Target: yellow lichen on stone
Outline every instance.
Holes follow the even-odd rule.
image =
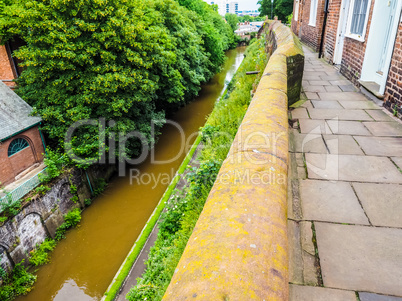
[[[300,54],[299,46],[288,28],[276,22],[270,26],[276,38],[277,48],[271,57],[255,94],[216,181],[209,195],[202,213],[191,236],[175,273],[163,299],[177,301],[184,300],[288,300],[288,277],[287,205],[288,135],[288,74],[287,66],[289,56]]]

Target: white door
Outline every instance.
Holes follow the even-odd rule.
[[[377,0],[375,3],[366,50],[361,76],[361,81],[374,82],[379,85],[379,93],[384,94],[393,51],[397,32],[399,24],[402,4],[402,0]]]
[[[337,36],[335,48],[334,52],[333,63],[337,65],[341,64],[344,45],[345,36],[346,32],[348,18],[349,14],[350,0],[343,0],[341,6],[340,16],[338,24]]]
[[[391,0],[393,1],[388,1],[389,7],[389,11],[390,9],[388,20],[386,20],[387,27],[386,32],[383,43],[380,61],[377,72],[378,73],[382,75],[384,71],[388,50],[390,47],[392,30],[395,18],[399,19],[399,15],[396,17],[397,11],[396,13],[397,0]]]

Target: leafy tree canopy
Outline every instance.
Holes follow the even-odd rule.
[[[226,13],[225,18],[227,22],[231,27],[233,31],[237,30],[238,26],[239,20],[238,16],[235,14]]]
[[[277,16],[279,20],[286,22],[289,15],[292,14],[294,1],[292,0],[274,0],[273,9],[273,16]],[[259,0],[257,4],[260,4],[259,10],[260,12],[260,16],[267,16],[271,17],[271,4],[272,6],[271,0]]]
[[[175,108],[197,95],[201,84],[209,79],[220,66],[224,59],[224,50],[228,49],[234,39],[229,25],[209,6],[201,5],[202,1],[193,1],[184,7],[174,0],[18,0],[5,6],[0,20],[0,38],[3,43],[17,35],[27,43],[13,54],[23,61],[24,70],[18,81],[19,85],[18,94],[34,107],[34,113],[41,115],[45,122],[44,129],[50,139],[59,145],[63,145],[65,134],[70,125],[84,119],[97,119],[102,117],[116,122],[106,124],[101,133],[107,137],[110,132],[128,133],[132,131],[139,131],[145,136],[148,143],[154,142],[151,136],[151,120],[158,120],[157,129],[163,125],[166,110]],[[77,155],[95,158],[99,157],[98,148],[99,128],[95,125],[80,126],[73,137],[72,146]],[[132,155],[137,155],[141,145],[138,139],[127,142],[127,151]]]
[[[258,17],[254,17],[249,15],[245,15],[243,16],[239,16],[238,19],[239,17],[239,22],[245,23],[244,22],[246,21],[251,22],[255,22],[264,21],[265,19],[265,17],[263,16]]]

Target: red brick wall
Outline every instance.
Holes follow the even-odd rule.
[[[358,80],[360,79],[365,54],[365,50],[367,45],[368,36],[369,34],[374,5],[375,0],[372,0],[365,38],[364,42],[357,41],[357,40],[346,37],[345,39],[341,67],[341,73],[347,78],[352,81],[355,85],[359,86]]]
[[[4,45],[0,45],[0,80],[13,80],[15,77],[13,72],[12,69],[7,51],[5,46]],[[13,87],[16,85],[12,82],[3,82],[7,85],[11,87]]]
[[[296,9],[296,0],[294,0],[293,11],[293,17],[292,21],[291,26],[292,31],[297,35],[299,34],[300,24],[302,12],[302,6],[303,8],[302,1],[303,0],[299,0],[299,12],[298,21],[295,20],[296,16],[295,13]]]
[[[299,19],[297,23],[295,20],[293,25],[292,23],[292,28],[296,35],[298,35],[303,42],[318,52],[320,44],[322,28],[324,17],[324,10],[325,0],[318,0],[317,16],[316,23],[315,27],[309,25],[311,0],[301,0],[299,8]]]
[[[400,118],[402,114],[402,23],[400,23],[395,44],[395,46],[388,78],[385,93],[385,107],[389,109],[392,113],[395,105]]]
[[[11,183],[17,175],[34,164],[43,160],[43,156],[44,150],[42,142],[39,131],[37,126],[36,126],[24,132],[5,141],[1,142],[0,147],[0,181],[2,185],[5,185]],[[30,143],[30,147],[25,149],[18,153],[8,158],[8,148],[10,143],[15,139],[20,137],[24,138]]]
[[[324,40],[324,55],[326,59],[332,63],[333,62],[333,58],[335,47],[337,35],[338,25],[339,23],[340,11],[342,0],[331,0],[329,3],[327,23],[326,32]]]

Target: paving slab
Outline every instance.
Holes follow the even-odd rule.
[[[340,104],[346,109],[363,109],[378,110],[382,110],[382,108],[381,108],[374,103],[375,102],[364,100],[339,100]]]
[[[289,256],[289,280],[291,283],[304,284],[303,277],[303,262],[301,246],[300,239],[300,228],[299,223],[288,219],[287,226],[288,234]]]
[[[327,92],[323,93],[319,93],[320,99],[325,100],[367,100],[367,99],[363,94],[356,92]]]
[[[289,143],[290,141],[289,150],[290,152],[307,153],[322,153],[326,154],[328,152],[321,134],[301,134],[293,130],[290,134]]]
[[[402,298],[398,297],[383,295],[376,294],[363,292],[359,292],[359,295],[360,301],[402,301]]]
[[[340,86],[336,86],[330,85],[332,86],[325,86],[326,91],[329,92],[342,92],[342,90],[338,87]]]
[[[351,84],[349,80],[344,79],[342,80],[336,80],[330,81],[332,85],[345,86],[349,86]]]
[[[394,163],[402,170],[402,157],[393,157],[391,158]]]
[[[316,100],[320,99],[320,98],[317,93],[311,92],[305,92],[306,96],[309,100]]]
[[[364,124],[370,131],[373,135],[378,136],[398,136],[402,137],[402,125],[395,121],[393,122],[364,122]]]
[[[330,134],[332,133],[330,129],[326,123],[325,120],[318,120],[304,119],[300,119],[299,121],[300,125],[301,133],[320,134]]]
[[[304,74],[303,76],[303,80],[312,81],[316,81],[321,80],[321,77],[320,77],[316,75],[314,75]]]
[[[292,119],[309,118],[309,116],[307,112],[306,108],[297,108],[291,111],[291,113]]]
[[[339,81],[345,80],[345,78],[343,76],[339,75],[328,75],[326,76],[320,76],[321,80],[326,80],[330,81],[331,85],[338,86],[334,84],[334,82]]]
[[[331,120],[327,120],[327,123],[330,128],[332,132],[332,133],[342,135],[354,135],[367,136],[371,136],[371,134],[364,126],[361,122],[357,121],[351,121]]]
[[[332,85],[328,82],[330,81],[319,80],[321,81],[309,81],[309,84],[312,86],[330,86]]]
[[[351,186],[348,182],[343,182],[317,181],[311,180],[305,180],[300,182],[300,191],[301,195],[303,219],[308,220],[356,224],[369,225],[369,222]]]
[[[383,121],[390,122],[394,121],[393,119],[382,110],[366,110],[367,113],[376,121]]]
[[[362,156],[352,155],[312,154],[305,154],[308,173],[308,178],[313,179],[319,179],[339,181],[367,182],[378,183],[402,183],[402,175],[391,161],[385,157]]]
[[[314,119],[335,119],[342,120],[363,121],[372,121],[372,118],[363,110],[355,110],[333,109],[322,109],[319,108],[315,109],[309,109],[309,113],[311,118]]]
[[[323,71],[319,71],[313,70],[315,71],[310,71],[304,72],[304,75],[309,76],[324,76],[329,75],[325,72]],[[326,65],[322,64],[318,64],[314,62],[311,63],[316,66],[313,68],[317,68],[317,66],[321,66],[323,67]]]
[[[372,224],[376,226],[391,227],[402,228],[402,185],[392,184],[383,184],[361,183],[352,183],[358,197],[361,202],[364,209]]]
[[[304,91],[309,92],[325,92],[327,91],[323,85],[305,85],[307,86],[303,86]]]
[[[328,287],[359,291],[369,291],[375,293],[398,296],[402,295],[402,229],[370,227],[364,226],[335,224],[316,222],[315,227],[322,274],[323,278],[324,286]]]
[[[362,150],[353,137],[349,135],[323,135],[327,147],[329,150],[330,154],[355,155],[364,155],[364,154]]]
[[[372,137],[354,136],[356,140],[367,155],[380,156],[395,156],[402,155],[402,138],[390,137],[376,137],[370,136]]]
[[[301,106],[300,104],[300,107],[309,108],[313,108],[313,106],[310,100],[305,101]]]
[[[340,85],[339,87],[342,91],[347,92],[357,92],[359,91],[357,87],[356,87],[352,84],[348,84],[344,85]]]
[[[356,301],[356,297],[354,292],[342,290],[310,286],[305,286],[290,284],[289,299],[291,301]]]
[[[317,100],[313,100],[311,101],[314,107],[314,108],[321,109],[343,109],[339,102],[335,101],[325,101]]]

